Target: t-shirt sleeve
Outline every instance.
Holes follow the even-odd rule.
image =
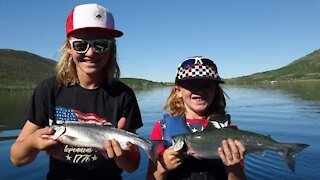
[[[126,102],[124,105],[124,111],[122,112],[122,116],[125,117],[126,117],[126,125],[125,129],[132,130],[136,130],[141,127],[143,126],[141,114],[136,97],[133,91],[129,91]]]
[[[49,126],[48,125],[49,115],[49,99],[48,94],[50,94],[49,91],[48,84],[44,82],[41,82],[35,90],[27,107],[24,116],[24,121],[28,120],[33,123],[41,127]]]

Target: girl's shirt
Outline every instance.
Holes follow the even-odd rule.
[[[68,86],[66,87],[58,83],[54,77],[42,82],[36,89],[25,113],[25,120],[29,120],[33,123],[41,127],[49,126],[52,121],[80,121],[88,123],[103,124],[111,123],[116,126],[118,121],[121,117],[126,117],[126,123],[125,130],[134,131],[142,126],[142,121],[140,112],[134,92],[127,86],[120,82],[116,82],[112,85],[103,82],[99,88],[91,90],[85,89],[78,85]],[[105,178],[112,177],[115,179],[121,179],[121,174],[122,170],[116,165],[113,159],[107,159],[99,152],[91,148],[79,148],[65,145],[62,152],[54,157],[50,157],[49,170],[47,177],[49,179],[73,179],[89,177],[94,179],[97,178]]]
[[[226,172],[225,168],[221,160],[222,159],[207,160],[203,160],[195,158],[191,156],[187,156],[189,157],[184,158],[182,165],[178,168],[171,171],[167,174],[167,179],[223,179],[227,179]],[[207,119],[190,119],[186,118],[185,120],[187,126],[191,132],[200,132],[205,129],[209,122]],[[150,139],[155,140],[163,140],[163,133],[166,127],[166,125],[160,121],[157,121],[155,124],[150,136]],[[163,154],[165,147],[158,149],[158,154]],[[229,124],[233,126],[235,124]]]

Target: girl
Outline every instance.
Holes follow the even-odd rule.
[[[120,71],[116,59],[116,49],[115,38],[124,35],[121,31],[115,30],[113,15],[105,8],[96,4],[86,4],[76,6],[67,17],[66,26],[66,40],[62,48],[62,56],[56,68],[56,76],[43,81],[36,89],[25,113],[26,122],[19,136],[11,148],[11,160],[15,166],[21,166],[32,162],[40,151],[45,152],[50,155],[48,179],[121,179],[122,169],[132,173],[139,165],[140,155],[135,145],[127,143],[129,150],[122,150],[117,140],[106,141],[105,150],[109,160],[102,156],[100,152],[90,148],[79,148],[63,145],[55,141],[41,138],[44,135],[52,135],[55,130],[45,127],[58,121],[80,121],[88,123],[104,124],[111,123],[119,128],[134,132],[142,126],[141,115],[134,92],[128,87],[119,81]]]
[[[225,112],[226,101],[225,103],[224,93],[219,84],[223,83],[218,74],[217,68],[213,61],[207,58],[200,56],[194,56],[186,59],[179,65],[175,81],[175,85],[163,109],[165,114],[164,119],[156,123],[152,131],[150,139],[157,140],[164,139],[169,141],[166,148],[159,151],[160,157],[156,165],[150,162],[148,169],[147,179],[245,179],[244,171],[240,163],[243,159],[245,148],[239,141],[229,139],[222,141],[221,147],[217,151],[221,159],[217,160],[203,160],[197,159],[191,156],[185,157],[182,152],[174,152],[171,143],[171,137],[175,135],[186,133],[190,133],[204,130],[208,126],[219,128],[231,125],[230,122],[230,116]]]

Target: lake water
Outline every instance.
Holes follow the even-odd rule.
[[[295,143],[305,143],[311,145],[296,156],[296,162],[295,173],[291,172],[281,157],[276,152],[268,151],[262,156],[247,154],[245,158],[245,172],[249,180],[250,179],[320,179],[320,144],[318,140],[320,136],[320,82],[299,82],[295,83],[277,84],[267,86],[238,86],[224,85],[223,88],[229,97],[227,100],[227,111],[232,117],[232,121],[237,124],[240,129],[252,131],[266,135],[271,135],[274,140]],[[8,179],[12,180],[25,179],[44,179],[48,168],[48,158],[44,153],[40,153],[36,159],[31,164],[18,168],[13,166],[9,159],[9,153],[10,147],[21,128],[24,123],[22,119],[25,107],[32,93],[33,92],[0,92],[0,179]],[[155,121],[162,118],[162,107],[172,87],[165,87],[146,90],[135,91],[141,110],[144,126],[138,130],[139,135],[146,138],[149,137],[152,128]],[[147,167],[147,158],[145,152],[141,150],[141,161],[138,170],[131,174],[123,173],[124,179],[144,179]]]

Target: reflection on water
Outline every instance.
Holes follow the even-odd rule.
[[[320,81],[299,81],[301,82],[289,83],[283,82],[276,84],[273,86],[272,87],[284,90],[288,92],[296,95],[300,98],[306,100],[319,101],[320,99]]]
[[[270,135],[276,140],[280,141],[296,143],[304,143],[312,145],[296,156],[296,172],[292,173],[288,168],[282,158],[274,152],[267,152],[264,157],[248,154],[245,160],[245,172],[249,179],[274,179],[274,177],[279,177],[279,179],[317,179],[320,175],[320,144],[318,143],[320,123],[320,95],[319,91],[320,85],[320,81],[314,82],[278,83],[268,86],[244,86],[223,85],[223,88],[230,98],[227,98],[227,111],[231,114],[233,122],[237,124],[239,128],[256,132],[261,134]],[[22,179],[26,177],[33,177],[30,179],[43,179],[47,170],[48,164],[48,159],[46,155],[41,153],[34,162],[27,166],[19,168],[13,167],[9,159],[9,151],[14,138],[18,135],[23,124],[23,116],[24,110],[33,92],[25,92],[0,92],[0,156],[1,168],[0,179]],[[135,90],[142,115],[144,126],[137,131],[143,137],[149,137],[151,129],[156,121],[162,118],[162,108],[170,92],[171,87],[164,87],[145,90]],[[131,174],[123,173],[124,179],[144,179],[148,161],[145,153],[142,149],[141,154],[141,162],[138,170]]]
[[[0,92],[0,130],[4,129],[9,130],[18,129],[22,128],[23,124],[24,124],[23,117],[27,104],[33,92],[31,91],[12,91],[10,92]]]

